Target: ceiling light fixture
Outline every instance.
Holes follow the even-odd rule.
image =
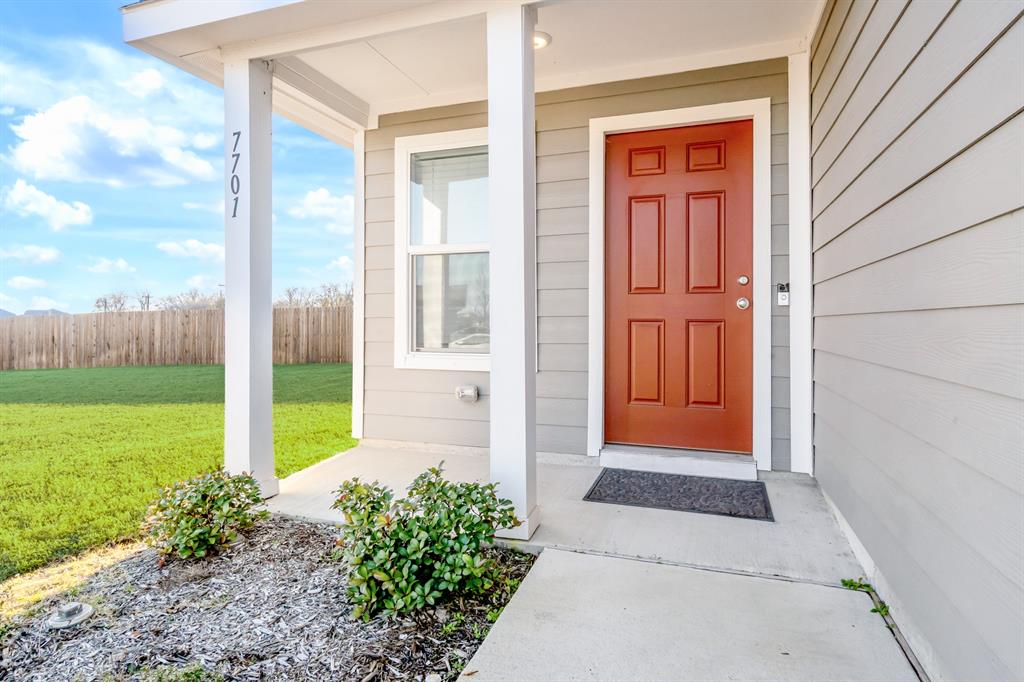
[[[544,48],[550,44],[552,39],[550,34],[540,31],[535,31],[533,35],[533,46],[536,51]]]

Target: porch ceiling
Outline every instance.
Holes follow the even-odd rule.
[[[379,114],[483,99],[486,95],[485,3],[474,0],[399,0],[328,2],[296,0],[208,4],[214,7],[236,6],[233,14],[222,10],[190,15],[185,26],[177,0],[155,0],[125,9],[125,37],[130,43],[219,85],[225,54],[286,58],[292,71],[303,74],[303,81],[276,85],[275,110],[338,141],[347,142],[354,127],[372,126]],[[543,91],[781,56],[804,50],[823,0],[602,0],[554,0],[538,4],[538,29],[552,35],[552,44],[536,53],[536,90]]]

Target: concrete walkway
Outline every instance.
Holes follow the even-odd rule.
[[[775,518],[774,523],[700,514],[585,502],[581,500],[600,471],[590,457],[540,457],[537,476],[541,524],[527,547],[542,554],[465,671],[466,680],[554,680],[917,680],[916,676],[867,595],[840,588],[840,581],[863,573],[815,481],[807,476],[762,472]],[[381,481],[401,493],[421,471],[444,460],[447,476],[453,480],[487,481],[488,463],[485,451],[426,449],[383,443],[366,443],[282,480],[280,494],[267,503],[271,511],[302,518],[340,522],[340,513],[329,509],[339,483],[353,477]]]
[[[872,602],[866,594],[833,587],[747,576],[549,549],[544,551],[460,678],[477,682],[687,680],[917,681],[915,674],[879,615],[870,612]]]

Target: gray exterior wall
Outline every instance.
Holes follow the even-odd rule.
[[[545,452],[586,453],[588,296],[588,125],[591,118],[765,97],[772,99],[772,282],[788,282],[787,119],[787,60],[781,59],[537,94],[538,372],[537,380],[538,448]],[[486,125],[486,102],[382,116],[379,129],[366,133],[366,320],[365,437],[480,446],[488,444],[488,374],[393,368],[393,150],[395,137]],[[772,320],[772,401],[773,465],[778,469],[789,470],[789,361],[787,308],[775,308]],[[460,382],[480,385],[484,399],[471,405],[456,401],[451,393]]]
[[[812,149],[815,347],[815,472],[877,566],[896,618],[934,677],[962,680],[1024,679],[1024,479],[1024,213],[1024,123],[1024,29],[1021,2],[883,1],[838,1],[827,6],[812,53]]]

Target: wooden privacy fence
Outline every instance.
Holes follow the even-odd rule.
[[[0,319],[0,370],[56,368],[200,364],[222,364],[224,360],[224,314],[222,309],[131,311],[55,316],[8,317]],[[273,318],[273,363],[294,364],[351,362],[353,334],[351,306],[275,308]]]

